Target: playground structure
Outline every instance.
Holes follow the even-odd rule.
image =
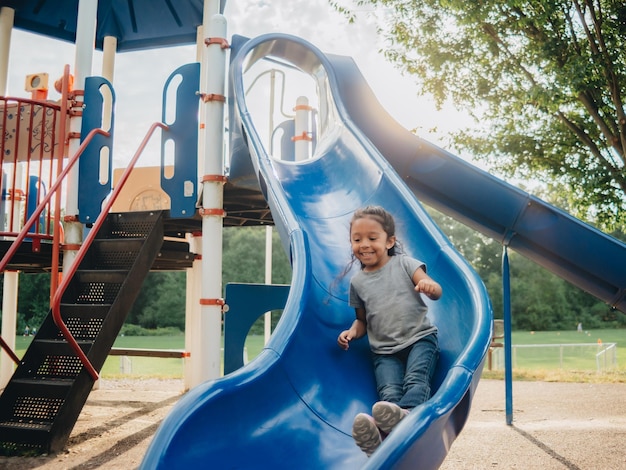
[[[330,468],[348,465],[377,468],[436,468],[463,427],[491,337],[491,311],[482,283],[432,223],[417,199],[447,213],[524,254],[616,307],[625,309],[624,245],[401,129],[379,106],[351,59],[324,54],[299,38],[277,34],[251,39],[236,37],[227,43],[221,6],[207,1],[204,18],[204,60],[177,69],[176,116],[173,122],[156,122],[140,147],[157,130],[161,131],[163,160],[174,161],[173,177],[162,170],[161,185],[172,201],[169,211],[108,214],[117,194],[110,195],[114,92],[108,80],[83,72],[74,79],[79,93],[65,97],[53,115],[70,116],[68,161],[42,188],[24,197],[39,202],[32,211],[10,210],[6,213],[24,213],[22,234],[15,228],[3,236],[29,239],[19,248],[6,248],[8,269],[48,269],[56,246],[54,230],[44,237],[26,228],[36,225],[58,228],[57,186],[77,163],[76,188],[85,185],[94,191],[75,190],[75,213],[71,201],[65,206],[62,283],[52,296],[51,314],[27,353],[0,399],[2,410],[17,409],[17,417],[2,416],[0,439],[18,449],[53,451],[62,448],[123,321],[126,309],[149,269],[190,269],[192,315],[200,317],[189,342],[192,364],[208,359],[209,366],[193,373],[192,388],[161,427],[144,461],[143,468],[188,466],[203,460],[242,469],[263,460],[270,467]],[[369,461],[351,442],[350,428],[353,415],[376,400],[365,341],[346,354],[335,346],[336,334],[354,317],[346,302],[346,280],[334,283],[347,260],[347,222],[353,210],[366,203],[382,203],[403,221],[398,233],[408,252],[427,262],[431,274],[442,281],[447,296],[430,309],[441,331],[442,358],[437,370],[434,397],[409,416]],[[217,380],[215,346],[219,344],[219,323],[222,314],[221,281],[214,274],[222,256],[213,250],[223,223],[234,225],[273,223],[279,231],[294,271],[280,325],[259,358],[224,378]],[[318,97],[313,105],[297,104],[307,119],[289,124],[279,152],[263,134],[246,88],[256,80],[243,78],[257,66],[267,63],[311,76]],[[260,315],[269,308],[252,286],[234,286],[233,300],[253,296],[251,304],[231,309],[225,316],[225,327],[256,309]],[[229,101],[229,171],[226,179],[222,149],[225,96]],[[228,94],[219,74],[229,48],[231,61]],[[71,109],[84,108],[79,131]],[[130,171],[121,176],[117,192],[130,176]],[[83,239],[83,226],[89,225],[88,235]],[[206,75],[208,64],[218,65]],[[129,167],[141,156],[138,150]],[[65,328],[60,320],[72,319]]]

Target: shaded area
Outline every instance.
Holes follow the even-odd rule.
[[[35,468],[47,469],[70,468],[136,468],[157,426],[176,401],[180,399],[183,384],[181,380],[166,380],[146,378],[140,379],[103,379],[100,389],[92,391],[90,396],[64,450],[57,453],[33,457],[0,457],[0,469],[24,470]]]
[[[548,445],[536,437],[520,428],[513,426],[512,428],[518,433],[534,445],[540,449],[553,459],[557,460],[564,465],[567,469],[572,470],[582,470],[581,468],[569,460],[565,457],[561,455]]]
[[[202,22],[203,0],[99,0],[97,13],[96,48],[102,49],[104,37],[109,36],[117,38],[119,52],[192,44],[196,43],[196,29]],[[0,0],[0,7],[6,6],[15,9],[15,27],[46,36],[74,43],[76,38],[78,6],[79,0]],[[221,8],[223,12],[225,0],[221,0]]]
[[[158,409],[174,404],[179,399],[178,395],[161,401],[147,404],[143,402],[135,401],[124,403],[125,406],[132,407],[137,407],[136,411],[117,417],[113,420],[104,422],[81,433],[76,435],[72,435],[67,446],[72,446],[80,444],[91,439],[97,438],[103,434],[124,424],[132,420],[135,420],[153,412]],[[106,402],[102,401],[96,402],[89,401],[88,405],[93,406],[105,406],[114,407],[119,406],[117,402],[110,401]]]

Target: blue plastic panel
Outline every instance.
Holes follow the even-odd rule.
[[[225,290],[225,298],[228,309],[224,317],[224,374],[226,375],[238,369],[244,365],[243,355],[246,338],[251,327],[260,316],[271,310],[282,310],[285,306],[290,289],[290,285],[273,285],[228,283]]]
[[[187,218],[195,216],[198,193],[197,189],[198,145],[198,118],[200,63],[192,63],[181,66],[172,73],[166,82],[163,93],[163,110],[162,121],[169,126],[169,131],[162,131],[161,156],[161,187],[169,196],[171,200],[170,217],[175,218]],[[171,152],[173,148],[173,171],[171,175],[165,167],[167,152]],[[167,111],[170,109],[174,110],[174,118],[171,123],[167,118]],[[175,102],[171,103],[167,101],[167,96],[175,96]],[[176,87],[174,91],[169,88]]]
[[[103,77],[88,77],[85,82],[84,108],[82,117],[81,138],[81,143],[93,129],[101,128],[111,134],[107,137],[97,133],[79,159],[79,191],[78,204],[80,221],[85,224],[95,222],[101,211],[102,202],[111,193],[112,181],[113,143],[115,123],[114,117],[115,101],[115,94],[111,83]],[[104,95],[101,87],[107,87],[112,101],[111,105],[110,128],[103,128]],[[102,168],[106,168],[106,174],[101,174]],[[105,159],[105,165],[101,165],[101,159]]]

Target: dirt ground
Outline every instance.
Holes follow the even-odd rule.
[[[159,424],[181,396],[183,391],[183,380],[108,380],[104,379],[99,381],[99,388],[91,393],[73,430],[65,450],[55,455],[48,455],[36,457],[0,457],[0,469],[20,470],[33,469],[57,470],[76,469],[136,469],[140,464],[146,450]]]
[[[498,469],[573,469],[626,469],[626,384],[582,384],[535,382],[515,382],[513,389],[513,423],[510,427],[505,421],[505,396],[504,381],[482,380],[478,387],[469,419],[463,431],[453,444],[441,470]],[[13,470],[36,469],[137,469],[158,425],[182,394],[182,380],[145,380],[102,380],[98,390],[93,391],[75,427],[65,450],[59,454],[28,458],[0,458],[0,468]]]
[[[480,380],[467,424],[453,445],[441,469],[446,470],[520,469],[528,470],[535,469],[550,470],[555,469],[583,470],[600,469],[613,470],[626,469],[626,384],[598,384],[531,382],[514,382],[513,387],[513,424],[506,425],[505,396],[504,381]]]

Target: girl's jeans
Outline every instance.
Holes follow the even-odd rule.
[[[403,350],[390,355],[373,354],[373,362],[378,394],[381,400],[394,403],[405,409],[411,409],[429,399],[431,394],[431,384],[439,354],[437,333],[432,333]]]

